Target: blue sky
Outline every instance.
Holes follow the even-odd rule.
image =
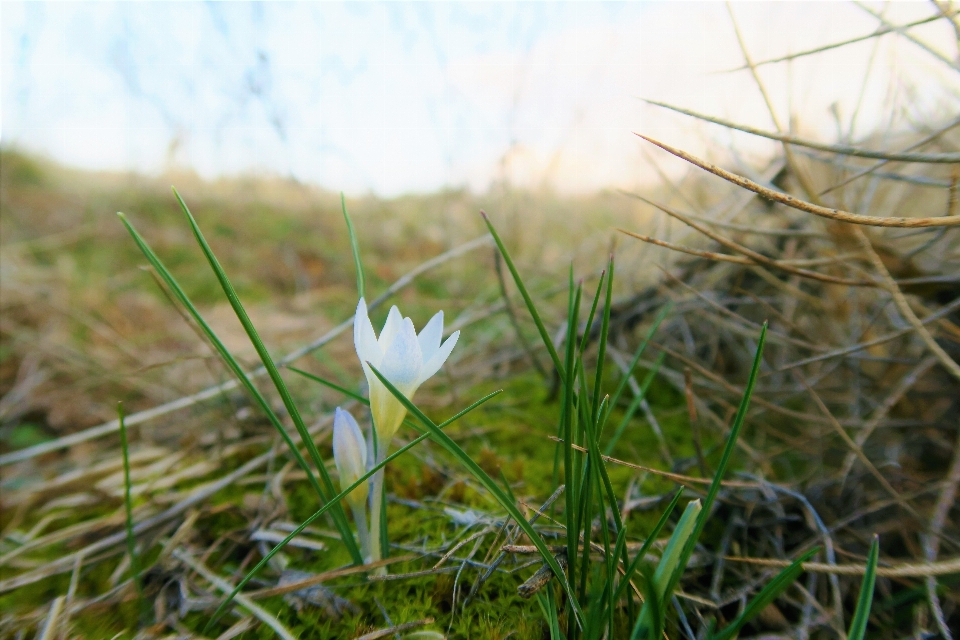
[[[714,73],[742,63],[726,9],[721,3],[393,3],[5,2],[0,5],[2,142],[87,168],[155,172],[186,167],[209,177],[255,172],[289,176],[336,190],[390,194],[465,185],[482,191],[494,180],[573,191],[639,184],[653,175],[644,152],[631,131],[641,130],[696,149],[730,135],[641,105],[639,95],[771,127],[764,105],[748,75]],[[886,125],[880,105],[901,99],[921,118],[937,112],[958,95],[956,73],[947,76],[928,55],[895,36],[887,36],[876,54],[869,43],[810,58],[786,72],[781,64],[763,71],[784,119],[790,110],[800,113],[807,130],[829,137],[836,134],[829,104],[835,102],[850,116],[866,76],[868,89],[858,119],[861,128]],[[878,21],[849,3],[736,3],[734,10],[755,58],[776,55],[872,31]],[[915,31],[951,56],[957,55],[949,30],[935,24]],[[930,3],[887,7],[889,18],[904,21],[930,14]],[[746,152],[763,153],[771,148],[761,141],[736,138]],[[870,77],[865,73],[871,54],[879,58]]]

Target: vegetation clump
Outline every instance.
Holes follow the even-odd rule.
[[[0,177],[3,288],[0,358],[0,464],[3,468],[0,555],[0,636],[39,637],[561,638],[936,637],[960,628],[960,532],[956,502],[960,476],[960,327],[956,121],[880,144],[818,144],[782,131],[763,131],[677,107],[685,116],[775,139],[783,151],[764,166],[710,162],[648,137],[649,142],[704,171],[641,194],[603,194],[577,201],[500,187],[482,196],[460,193],[349,202],[278,181],[245,182],[243,194],[180,175],[198,215],[147,183],[81,175],[5,149]],[[374,352],[403,330],[403,355]],[[100,214],[109,201],[131,212],[118,223]],[[358,327],[385,326],[380,335],[348,336]],[[384,306],[397,297],[413,321]],[[443,308],[419,335],[412,328]],[[434,368],[422,349],[443,355]]]

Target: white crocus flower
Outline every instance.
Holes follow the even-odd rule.
[[[448,358],[459,337],[459,330],[441,344],[443,329],[443,311],[436,313],[418,335],[411,319],[402,317],[397,307],[392,307],[379,337],[375,333],[367,311],[365,300],[360,298],[354,321],[354,335],[355,347],[365,373],[370,392],[371,410],[381,452],[385,453],[390,441],[405,417],[406,410],[375,375],[367,363],[371,364],[405,396],[410,400],[420,385],[435,374]]]
[[[349,412],[336,407],[333,426],[333,446],[334,460],[338,473],[341,490],[345,490],[366,473],[368,453],[364,437],[356,421]],[[357,525],[361,548],[365,556],[370,557],[372,553],[368,531],[366,509],[369,487],[368,481],[364,481],[344,498],[351,508]]]
[[[406,410],[373,372],[370,365],[374,367],[407,398],[411,399],[420,385],[435,374],[448,358],[459,337],[459,330],[441,344],[443,332],[443,311],[436,313],[418,335],[410,318],[402,317],[397,307],[393,305],[378,339],[370,320],[365,300],[361,298],[358,304],[354,321],[354,335],[355,347],[369,386],[370,404],[377,444],[377,452],[370,451],[368,459],[377,465],[385,459],[391,440],[405,417]],[[381,558],[381,545],[383,474],[382,469],[373,476],[370,491],[370,560],[376,561]],[[376,572],[385,574],[385,567],[380,567]]]

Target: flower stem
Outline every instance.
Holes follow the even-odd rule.
[[[382,558],[381,539],[381,528],[385,525],[381,517],[382,513],[381,506],[383,495],[384,474],[382,469],[371,478],[370,489],[370,510],[371,526],[369,534],[370,562],[376,562]],[[385,448],[381,448],[376,454],[376,464],[382,462],[386,456]],[[374,571],[374,575],[387,575],[386,567],[381,567]]]
[[[351,507],[356,525],[361,552],[365,563],[371,562],[371,558],[372,550],[370,546],[370,536],[367,523],[366,506],[363,502],[351,504]]]

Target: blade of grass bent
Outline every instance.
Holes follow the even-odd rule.
[[[560,376],[564,377],[563,368],[559,356],[534,304],[507,250],[485,212],[481,211],[482,217],[501,253],[508,268],[509,269],[531,315],[543,341]]]
[[[426,432],[388,456],[381,462],[375,465],[351,485],[343,490],[303,522],[261,559],[254,568],[250,570],[221,604],[204,627],[203,632],[206,633],[221,616],[237,594],[269,561],[278,552],[311,524],[363,483],[388,464],[430,436],[430,432]],[[502,390],[497,390],[480,399],[440,424],[437,428],[442,429],[449,425],[502,392]]]
[[[278,392],[319,474],[324,491],[323,500],[335,494],[334,487],[324,464],[293,399],[275,364],[243,306],[233,286],[205,238],[186,204],[174,187],[173,191],[190,225],[195,237],[217,278],[227,298],[259,356]],[[354,539],[342,507],[338,504],[332,511],[331,515],[345,545],[356,564],[362,564],[362,557]]]
[[[735,637],[740,630],[745,624],[758,615],[770,604],[804,572],[802,565],[821,549],[817,547],[808,551],[779,573],[749,602],[740,615],[718,634],[710,636],[710,640],[730,640]]]
[[[862,640],[865,636],[871,608],[875,583],[879,552],[879,537],[875,535],[869,554],[856,609],[848,633],[848,640]]]
[[[370,369],[391,393],[410,413],[414,415],[429,432],[433,440],[457,459],[495,498],[515,521],[537,548],[557,578],[568,597],[574,610],[578,624],[582,624],[584,614],[573,596],[573,592],[563,571],[541,536],[530,524],[516,506],[493,479],[474,462],[460,447],[405,396],[375,367],[368,362]]]
[[[176,280],[151,248],[122,213],[118,212],[118,216],[142,252],[180,303],[184,306],[220,355],[228,367],[251,396],[283,439],[292,453],[314,489],[323,501],[323,492],[314,473],[301,454],[277,416],[260,392],[244,372],[240,365],[199,312]]]
[[[357,286],[359,298],[365,298],[365,279],[360,254],[358,241],[354,226],[346,208],[344,195],[341,191],[341,202],[342,212],[347,226],[355,267],[357,279]]]

